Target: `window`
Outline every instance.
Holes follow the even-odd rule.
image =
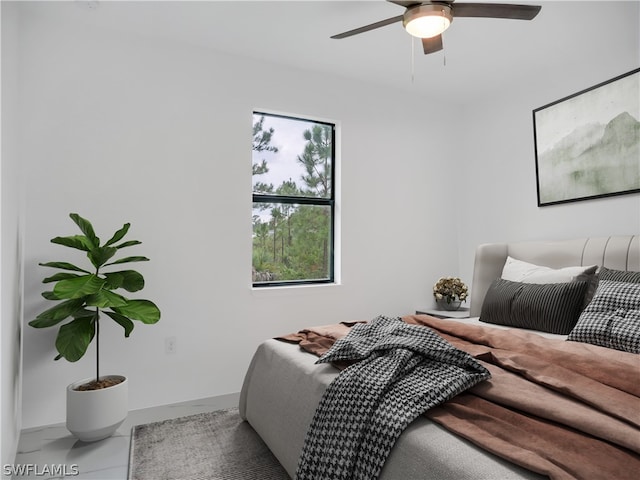
[[[253,225],[252,278],[254,287],[306,284],[329,283],[334,282],[334,232],[335,198],[334,180],[335,164],[335,125],[331,123],[259,112],[253,112],[253,204],[252,219]]]

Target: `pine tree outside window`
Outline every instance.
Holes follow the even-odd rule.
[[[253,112],[253,167],[253,202],[252,221],[253,225],[252,280],[254,287],[334,283],[335,151],[335,125],[327,122],[259,112]]]

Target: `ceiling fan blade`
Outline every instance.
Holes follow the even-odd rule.
[[[455,17],[477,17],[526,20],[531,20],[541,11],[541,6],[529,5],[505,4],[477,3],[455,3],[452,7],[452,15]]]
[[[407,8],[409,8],[413,6],[419,5],[424,2],[412,0],[414,1],[404,1],[390,0],[386,0],[390,3],[391,3]]]
[[[375,29],[395,23],[403,19],[403,14],[395,17],[390,18],[365,26],[352,30],[335,35],[334,35],[329,38],[336,39],[340,39],[348,37]]]
[[[422,38],[422,42],[424,53],[425,55],[439,51],[443,49],[442,36],[438,35],[430,38]]]

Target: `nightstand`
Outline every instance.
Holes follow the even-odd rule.
[[[453,311],[442,310],[438,309],[421,309],[416,311],[416,314],[425,314],[430,315],[437,318],[456,318],[460,319],[465,318],[469,318],[470,315],[469,308],[462,307],[457,310]]]

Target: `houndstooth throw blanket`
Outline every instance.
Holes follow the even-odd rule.
[[[304,442],[296,473],[296,480],[370,480],[378,478],[385,461],[395,442],[406,427],[419,415],[489,377],[490,373],[467,353],[457,349],[427,327],[405,324],[401,319],[380,316],[368,323],[355,325],[347,336],[335,342],[331,349],[316,362],[323,363],[345,360],[361,360],[342,371],[327,388],[318,406]]]

